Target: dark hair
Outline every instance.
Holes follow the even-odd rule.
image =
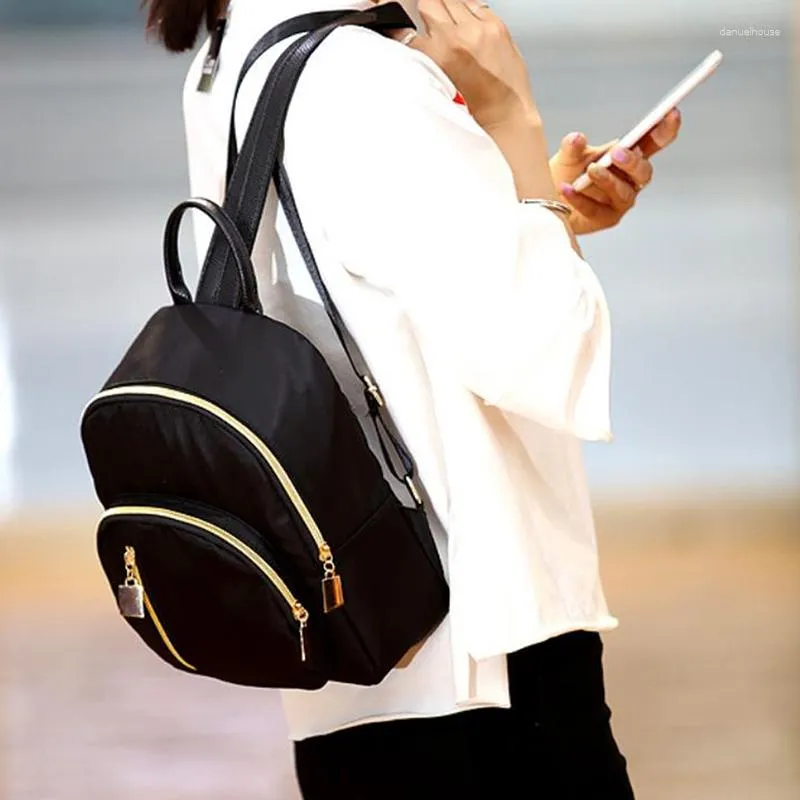
[[[223,4],[218,0],[142,0],[142,6],[147,12],[146,30],[157,38],[169,51],[180,52],[191,49],[194,45],[202,26],[209,31],[213,30],[219,10]]]

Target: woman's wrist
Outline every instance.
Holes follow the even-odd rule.
[[[540,198],[548,200],[558,200],[558,194],[550,168],[548,147],[544,128],[538,111],[529,109],[519,109],[515,114],[509,115],[500,123],[484,128],[500,149],[512,171],[519,198]]]
[[[551,204],[563,205],[552,174],[549,151],[544,125],[541,116],[534,105],[508,115],[503,122],[487,131],[503,152],[512,170],[519,200],[538,200],[547,207]],[[582,257],[582,252],[570,223],[570,215],[566,213],[555,214],[562,222],[575,252]]]
[[[517,97],[514,101],[505,103],[499,107],[483,113],[470,109],[479,124],[492,136],[510,129],[514,131],[544,129],[544,124],[540,112],[532,98],[526,99]]]

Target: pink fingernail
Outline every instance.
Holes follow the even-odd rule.
[[[630,159],[630,154],[625,150],[621,148],[615,148],[611,154],[613,161],[619,164],[626,164]]]
[[[582,137],[582,133],[578,132],[574,132],[568,135],[567,140],[570,144],[577,144],[581,141]]]
[[[575,190],[572,185],[564,182],[561,186],[561,192],[566,196],[573,196],[576,194]]]

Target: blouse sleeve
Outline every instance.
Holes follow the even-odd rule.
[[[496,144],[452,97],[452,84],[428,57],[363,31],[352,31],[361,38],[370,37],[350,80],[332,67],[346,61],[345,36],[322,58],[301,82],[287,129],[287,165],[302,164],[299,176],[338,259],[352,273],[396,295],[423,346],[449,365],[463,385],[489,405],[588,440],[610,439],[609,408],[610,335],[609,313],[601,286],[588,264],[574,252],[563,224],[550,210],[519,203],[511,170]]]

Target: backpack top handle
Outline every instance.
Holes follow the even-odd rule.
[[[186,212],[192,209],[199,210],[211,219],[229,247],[234,260],[240,285],[244,288],[242,309],[259,314],[262,310],[258,295],[254,268],[247,248],[236,226],[225,211],[215,203],[205,198],[192,198],[178,204],[169,215],[165,227],[163,245],[164,263],[169,291],[175,304],[180,305],[190,304],[194,302],[185,281],[180,260],[178,243],[180,227]]]

